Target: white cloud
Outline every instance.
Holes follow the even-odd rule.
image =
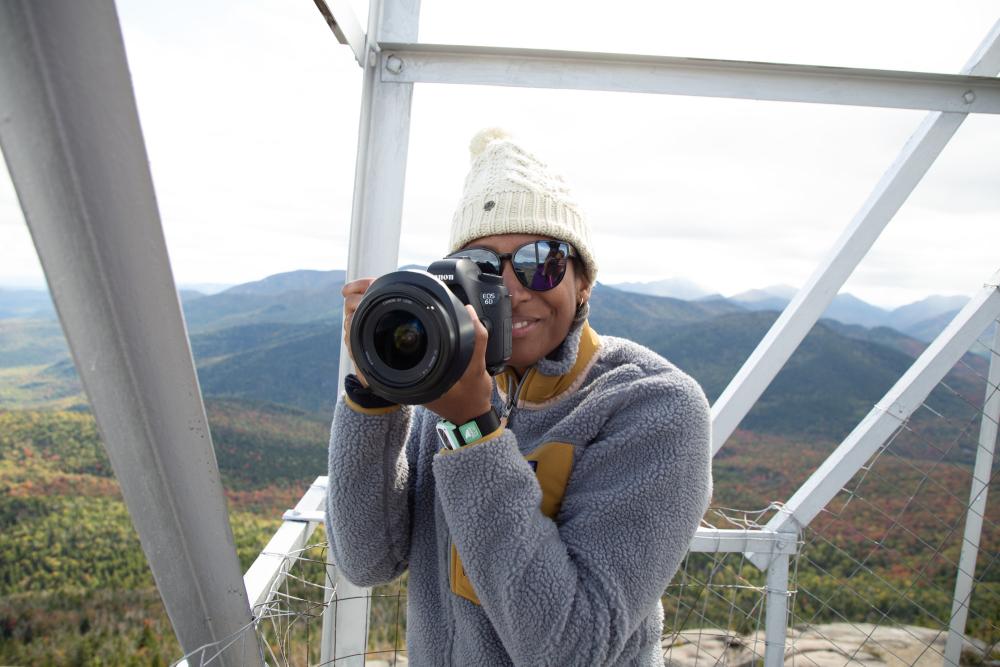
[[[802,284],[839,236],[924,115],[920,112],[663,96],[422,84],[415,90],[400,261],[426,263],[442,253],[467,166],[467,141],[478,128],[499,123],[512,129],[542,158],[564,172],[593,223],[605,282],[683,276],[725,294],[774,283]],[[346,262],[361,81],[359,68],[309,2],[173,3],[168,6],[122,0],[119,9],[174,275],[182,282],[238,282],[296,268],[342,268]],[[842,2],[830,13],[802,2],[616,3],[511,0],[504,4],[424,0],[420,36],[425,41],[597,50],[948,72],[958,71],[997,17],[994,2]],[[966,123],[845,288],[882,305],[916,299],[930,292],[969,292],[998,266],[1000,195],[1000,118],[972,117]],[[0,282],[40,276],[8,183],[0,184]]]

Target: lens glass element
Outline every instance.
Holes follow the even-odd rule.
[[[422,322],[412,313],[400,310],[387,312],[377,323],[374,332],[375,350],[380,359],[389,367],[396,370],[409,370],[418,364],[423,358],[427,349],[427,335]]]

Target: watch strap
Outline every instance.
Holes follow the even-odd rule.
[[[479,440],[483,437],[492,433],[499,429],[501,424],[499,416],[494,408],[481,415],[460,425],[456,425],[446,420],[441,420],[438,424],[438,432],[443,444],[448,448],[454,450]]]

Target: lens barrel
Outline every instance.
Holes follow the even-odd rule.
[[[461,377],[469,363],[475,344],[475,326],[464,305],[442,281],[423,271],[405,270],[384,275],[375,281],[366,292],[353,317],[350,334],[350,344],[355,364],[375,393],[389,400],[404,404],[423,404],[440,397]]]

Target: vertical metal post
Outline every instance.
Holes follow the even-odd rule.
[[[989,368],[977,453],[971,485],[970,497],[958,569],[949,630],[943,661],[944,665],[959,665],[972,590],[988,493],[988,486],[991,475],[1000,417],[1000,322],[998,322],[991,349],[991,360]]]
[[[240,570],[209,429],[165,245],[116,10],[112,0],[11,0],[0,3],[0,142],[69,345],[143,549],[180,644],[187,653],[212,644],[222,665],[262,665],[254,633],[242,634],[252,618]]]
[[[324,612],[322,618],[320,645],[320,665],[332,664],[332,657],[336,641],[337,604],[335,600],[336,586],[340,577],[329,549],[327,549],[326,565],[323,582],[325,587],[324,594]]]
[[[786,554],[780,554],[773,557],[767,569],[766,580],[765,655],[765,667],[782,667],[784,659],[788,613],[788,602],[789,598],[788,583],[789,563],[790,557]]]
[[[372,0],[369,13],[361,115],[359,127],[354,193],[346,280],[381,275],[397,267],[409,137],[413,84],[383,81],[380,74],[387,61],[377,46],[379,41],[417,41],[420,0]],[[327,570],[336,572],[335,592],[324,617],[321,655],[324,662],[332,659],[340,664],[363,667],[370,610],[370,589],[353,586],[331,562]],[[341,340],[340,378],[351,371],[348,350]]]

